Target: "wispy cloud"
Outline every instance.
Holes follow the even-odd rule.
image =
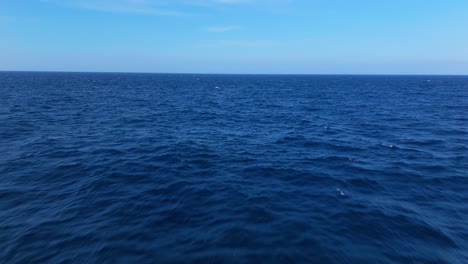
[[[232,4],[245,3],[252,2],[249,0],[215,0],[215,2],[228,4]]]
[[[214,27],[208,27],[204,29],[204,31],[216,33],[222,33],[232,31],[238,30],[241,28],[238,26],[218,26]]]
[[[172,1],[166,1],[169,2],[182,2],[186,4],[197,5],[211,5],[218,4],[231,5],[238,4],[253,3],[259,0],[174,0]]]
[[[252,2],[249,0],[171,0],[173,1],[165,0],[40,0],[43,2],[56,4],[71,7],[87,9],[105,12],[122,13],[130,13],[154,15],[159,15],[164,16],[169,15],[184,15],[184,13],[176,10],[176,6],[202,6],[225,5],[239,4]]]
[[[158,1],[134,0],[70,0],[66,1],[54,0],[41,0],[44,2],[67,6],[69,7],[86,9],[105,12],[120,13],[133,13],[137,14],[158,15],[164,16],[165,15],[182,15],[182,13],[176,11],[165,9],[155,3]]]
[[[229,46],[246,47],[264,47],[279,46],[280,44],[279,42],[269,41],[252,41],[246,40],[248,41],[225,41],[221,42],[221,44]]]

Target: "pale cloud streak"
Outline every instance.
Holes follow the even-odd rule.
[[[279,46],[280,44],[279,42],[269,41],[252,41],[248,40],[250,41],[223,41],[221,44],[228,46],[245,47],[266,47]]]
[[[174,16],[187,15],[184,13],[176,10],[175,6],[203,6],[230,5],[251,3],[253,0],[171,0],[173,1],[165,0],[41,0],[42,2],[51,3],[64,6],[78,8],[107,12],[118,13],[128,13],[141,14],[165,16]]]
[[[215,33],[222,33],[226,32],[239,30],[241,28],[238,26],[219,26],[215,27],[208,27],[203,30],[205,31]]]
[[[247,3],[252,1],[246,0],[217,0],[215,2],[228,4],[232,4]]]
[[[156,3],[160,1],[134,0],[66,0],[62,1],[56,0],[41,0],[44,2],[51,3],[68,7],[85,9],[99,11],[103,12],[120,13],[129,13],[138,14],[157,15],[161,16],[170,15],[174,16],[177,15],[182,15],[182,13],[164,8]]]

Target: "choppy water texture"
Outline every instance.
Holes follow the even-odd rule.
[[[402,76],[266,76],[49,73],[0,73],[0,263],[366,263],[468,263],[468,77]]]

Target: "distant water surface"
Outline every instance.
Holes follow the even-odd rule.
[[[468,263],[468,77],[444,76],[324,76],[111,74],[73,73],[22,73],[2,72],[0,76],[0,263],[411,263]]]

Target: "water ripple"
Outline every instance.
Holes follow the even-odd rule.
[[[0,262],[11,263],[389,263],[468,263],[467,193],[468,183],[468,125],[466,121],[468,78],[452,76],[282,76],[30,73],[0,73]]]

